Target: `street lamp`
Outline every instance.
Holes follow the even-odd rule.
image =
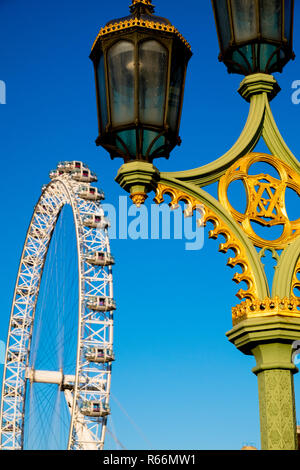
[[[138,204],[143,203],[147,197],[146,193],[152,189],[156,176],[152,164],[153,158],[164,157],[168,158],[171,151],[175,146],[180,144],[179,130],[187,65],[192,54],[190,46],[180,33],[167,19],[154,15],[154,7],[150,0],[133,0],[128,16],[108,22],[100,31],[93,45],[90,57],[94,63],[97,102],[99,135],[95,143],[104,147],[110,154],[111,158],[121,157],[133,172],[140,171],[141,180],[136,185],[130,184],[131,199]]]
[[[283,67],[289,60],[294,58],[292,45],[293,33],[293,22],[294,0],[212,0],[221,53],[219,59],[225,63],[229,73],[238,73],[244,75],[260,72],[267,73],[281,72]]]
[[[107,149],[112,158],[121,157],[125,162],[136,161],[152,162],[154,158],[163,157],[168,158],[171,151],[180,142],[179,129],[187,64],[191,56],[191,50],[187,42],[168,20],[154,15],[154,8],[150,0],[133,0],[129,16],[108,22],[100,31],[92,48],[91,57],[94,65],[98,111],[99,135],[95,143]]]
[[[293,190],[300,198],[300,163],[285,143],[276,125],[269,103],[281,89],[270,72],[282,71],[284,65],[294,57],[292,50],[292,37],[294,2],[290,0],[212,0],[215,13],[222,59],[230,72],[245,74],[238,91],[250,105],[248,118],[240,137],[230,150],[214,161],[198,168],[176,172],[160,172],[151,162],[158,156],[167,156],[177,142],[186,67],[191,54],[188,44],[168,21],[153,15],[153,7],[150,0],[134,0],[128,17],[108,23],[100,32],[93,46],[91,57],[95,66],[99,129],[98,143],[108,150],[112,157],[121,156],[124,160],[115,180],[128,192],[136,205],[142,204],[151,190],[155,192],[155,202],[161,204],[166,194],[171,197],[171,206],[178,209],[180,200],[187,205],[186,215],[190,215],[201,206],[202,225],[212,222],[214,227],[208,235],[216,240],[222,234],[225,240],[220,244],[219,251],[226,254],[230,249],[235,254],[228,258],[227,264],[233,268],[240,267],[240,271],[235,273],[233,279],[237,284],[244,282],[247,287],[236,292],[241,304],[232,307],[233,328],[225,335],[242,353],[255,356],[256,366],[253,370],[258,379],[262,449],[297,449],[296,422],[293,376],[298,370],[292,360],[292,344],[300,338],[300,218],[290,221],[286,207],[285,194],[288,189]],[[240,213],[229,203],[228,190],[231,183],[240,180],[245,190],[247,202],[245,211]],[[262,259],[269,250],[277,264],[272,286],[268,281]],[[256,224],[266,228],[283,227],[280,236],[263,238],[252,228]],[[271,166],[276,172],[253,173],[250,169],[258,163]],[[213,197],[203,189],[208,185],[218,181],[218,197]],[[253,152],[260,138],[264,140],[271,153]],[[162,65],[158,74],[158,63]]]

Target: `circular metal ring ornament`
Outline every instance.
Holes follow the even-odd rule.
[[[289,219],[286,208],[286,189],[289,188],[295,191],[295,193],[300,197],[300,176],[286,164],[277,158],[268,154],[256,153],[252,153],[243,157],[230,167],[220,180],[219,185],[219,199],[222,205],[229,211],[236,221],[240,224],[255,246],[260,247],[272,247],[275,249],[283,249],[300,234],[300,218],[293,221]],[[246,209],[243,214],[232,207],[228,199],[228,189],[230,184],[237,180],[241,181],[245,188],[247,200]],[[264,227],[284,226],[281,236],[274,240],[267,240],[257,235],[250,222],[255,222]],[[277,171],[279,178],[276,178],[268,174],[262,173],[255,175],[249,175],[249,168],[256,163],[266,163],[270,165]]]

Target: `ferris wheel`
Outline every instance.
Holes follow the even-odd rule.
[[[111,253],[108,232],[109,222],[105,216],[101,202],[104,198],[103,191],[92,185],[98,178],[82,161],[60,162],[56,169],[50,172],[50,182],[42,187],[42,193],[35,207],[27,233],[19,267],[12,304],[4,367],[0,415],[0,448],[13,450],[24,449],[48,449],[102,450],[110,408],[109,403],[112,361],[114,361],[113,342],[113,313],[116,307],[113,295],[112,267],[114,259]]]

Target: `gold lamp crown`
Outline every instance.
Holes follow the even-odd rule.
[[[140,4],[145,5],[148,7],[150,7],[151,10],[154,11],[154,5],[152,5],[152,1],[150,0],[133,0],[132,3],[129,8],[130,8],[130,10],[134,8],[135,6]]]
[[[162,33],[170,33],[178,37],[184,44],[189,51],[191,51],[191,47],[189,43],[171,23],[168,19],[154,15],[154,6],[151,0],[133,0],[129,7],[130,11],[130,16],[126,16],[126,17],[109,21],[103,28],[101,28],[92,46],[92,51],[93,51],[99,39],[119,32],[119,31],[130,30],[137,27],[142,29],[155,30]]]

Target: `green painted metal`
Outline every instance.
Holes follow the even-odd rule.
[[[256,367],[252,368],[258,379],[258,387],[260,414],[261,442],[262,450],[297,450],[296,419],[293,376],[298,370],[291,360],[292,352],[291,346],[294,340],[300,339],[300,318],[287,318],[275,316],[270,318],[249,319],[241,322],[226,334],[229,340],[241,351],[245,354],[254,355],[256,360]]]
[[[261,446],[262,450],[298,450],[297,434],[296,427],[296,419],[293,376],[291,371],[282,369],[264,370],[258,376],[259,401],[261,436]]]
[[[295,271],[298,261],[300,257],[300,238],[297,238],[293,243],[289,244],[285,250],[281,254],[275,273],[273,281],[272,292],[272,297],[278,296],[282,298],[291,296],[291,290],[293,275]]]
[[[262,135],[264,140],[272,155],[274,155],[292,167],[296,171],[300,173],[300,164],[299,160],[295,157],[285,142],[277,126],[268,101],[265,105],[265,116]]]
[[[136,192],[149,192],[154,189],[159,180],[159,171],[154,167],[152,163],[145,162],[141,161],[133,161],[128,163],[123,164],[120,168],[115,179],[120,185],[124,189],[128,192],[132,194]]]

